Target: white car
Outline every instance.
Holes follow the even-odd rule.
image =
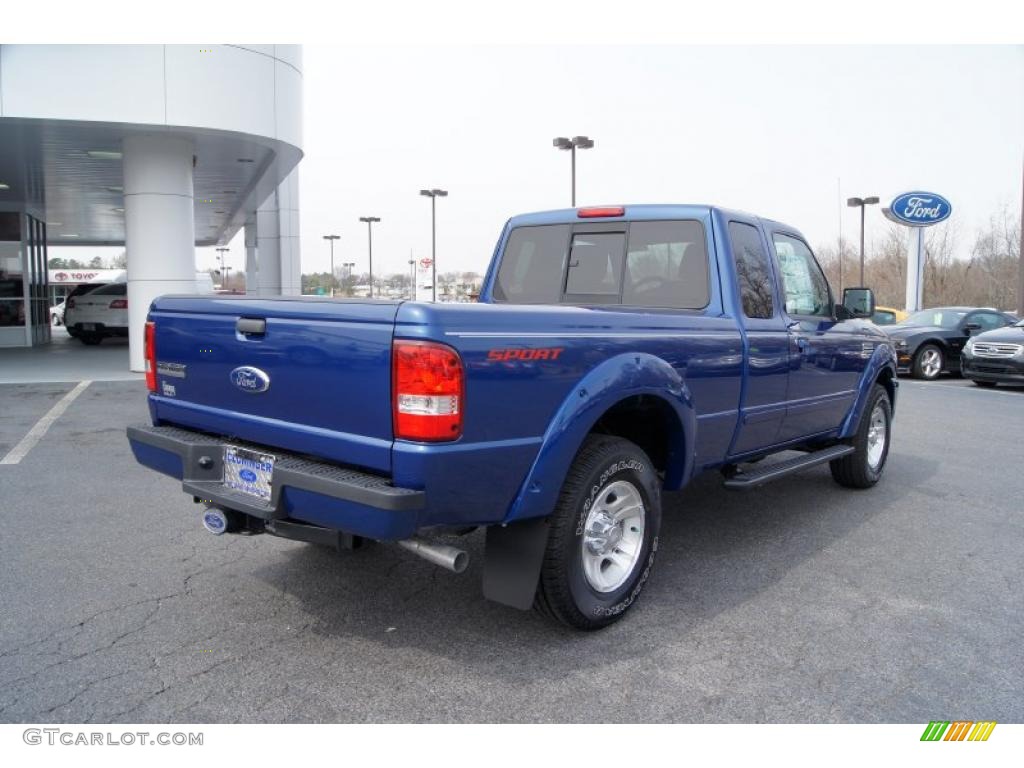
[[[68,333],[88,345],[99,344],[103,338],[110,336],[128,336],[128,321],[127,283],[121,282],[106,285],[67,300],[64,315],[64,320]]]

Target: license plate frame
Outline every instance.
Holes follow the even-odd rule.
[[[277,458],[272,454],[232,445],[223,445],[223,476],[222,483],[225,488],[251,496],[265,503],[270,503],[272,494],[273,469]]]

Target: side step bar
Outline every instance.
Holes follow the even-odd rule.
[[[724,481],[724,486],[731,490],[747,490],[777,479],[842,457],[854,452],[855,448],[850,445],[836,445],[786,460],[762,466],[750,471],[738,472]]]

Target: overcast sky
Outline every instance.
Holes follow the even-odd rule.
[[[438,202],[438,270],[484,270],[503,221],[515,213],[569,206],[569,156],[551,146],[553,136],[588,134],[597,145],[578,156],[578,204],[701,202],[740,208],[800,227],[814,247],[835,242],[840,224],[840,198],[879,195],[886,202],[902,190],[925,189],[945,195],[952,202],[965,256],[975,229],[1002,205],[1019,211],[1024,153],[1024,47],[628,47],[331,48],[308,45],[304,47],[305,157],[301,164],[302,271],[327,270],[328,248],[322,234],[340,234],[336,262],[351,261],[366,269],[366,230],[358,216],[380,216],[374,232],[375,272],[404,270],[411,249],[418,260],[430,252],[430,201],[417,195],[422,187],[443,187],[451,196]],[[881,234],[887,224],[877,207],[868,211],[868,240]],[[857,238],[858,213],[841,208],[844,237]],[[241,237],[232,242],[234,268],[243,266]]]

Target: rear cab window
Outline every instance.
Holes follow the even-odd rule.
[[[708,306],[710,299],[710,269],[704,225],[698,220],[681,219],[593,224],[521,226],[511,230],[500,264],[493,291],[494,301],[525,304],[613,305],[700,310]]]

